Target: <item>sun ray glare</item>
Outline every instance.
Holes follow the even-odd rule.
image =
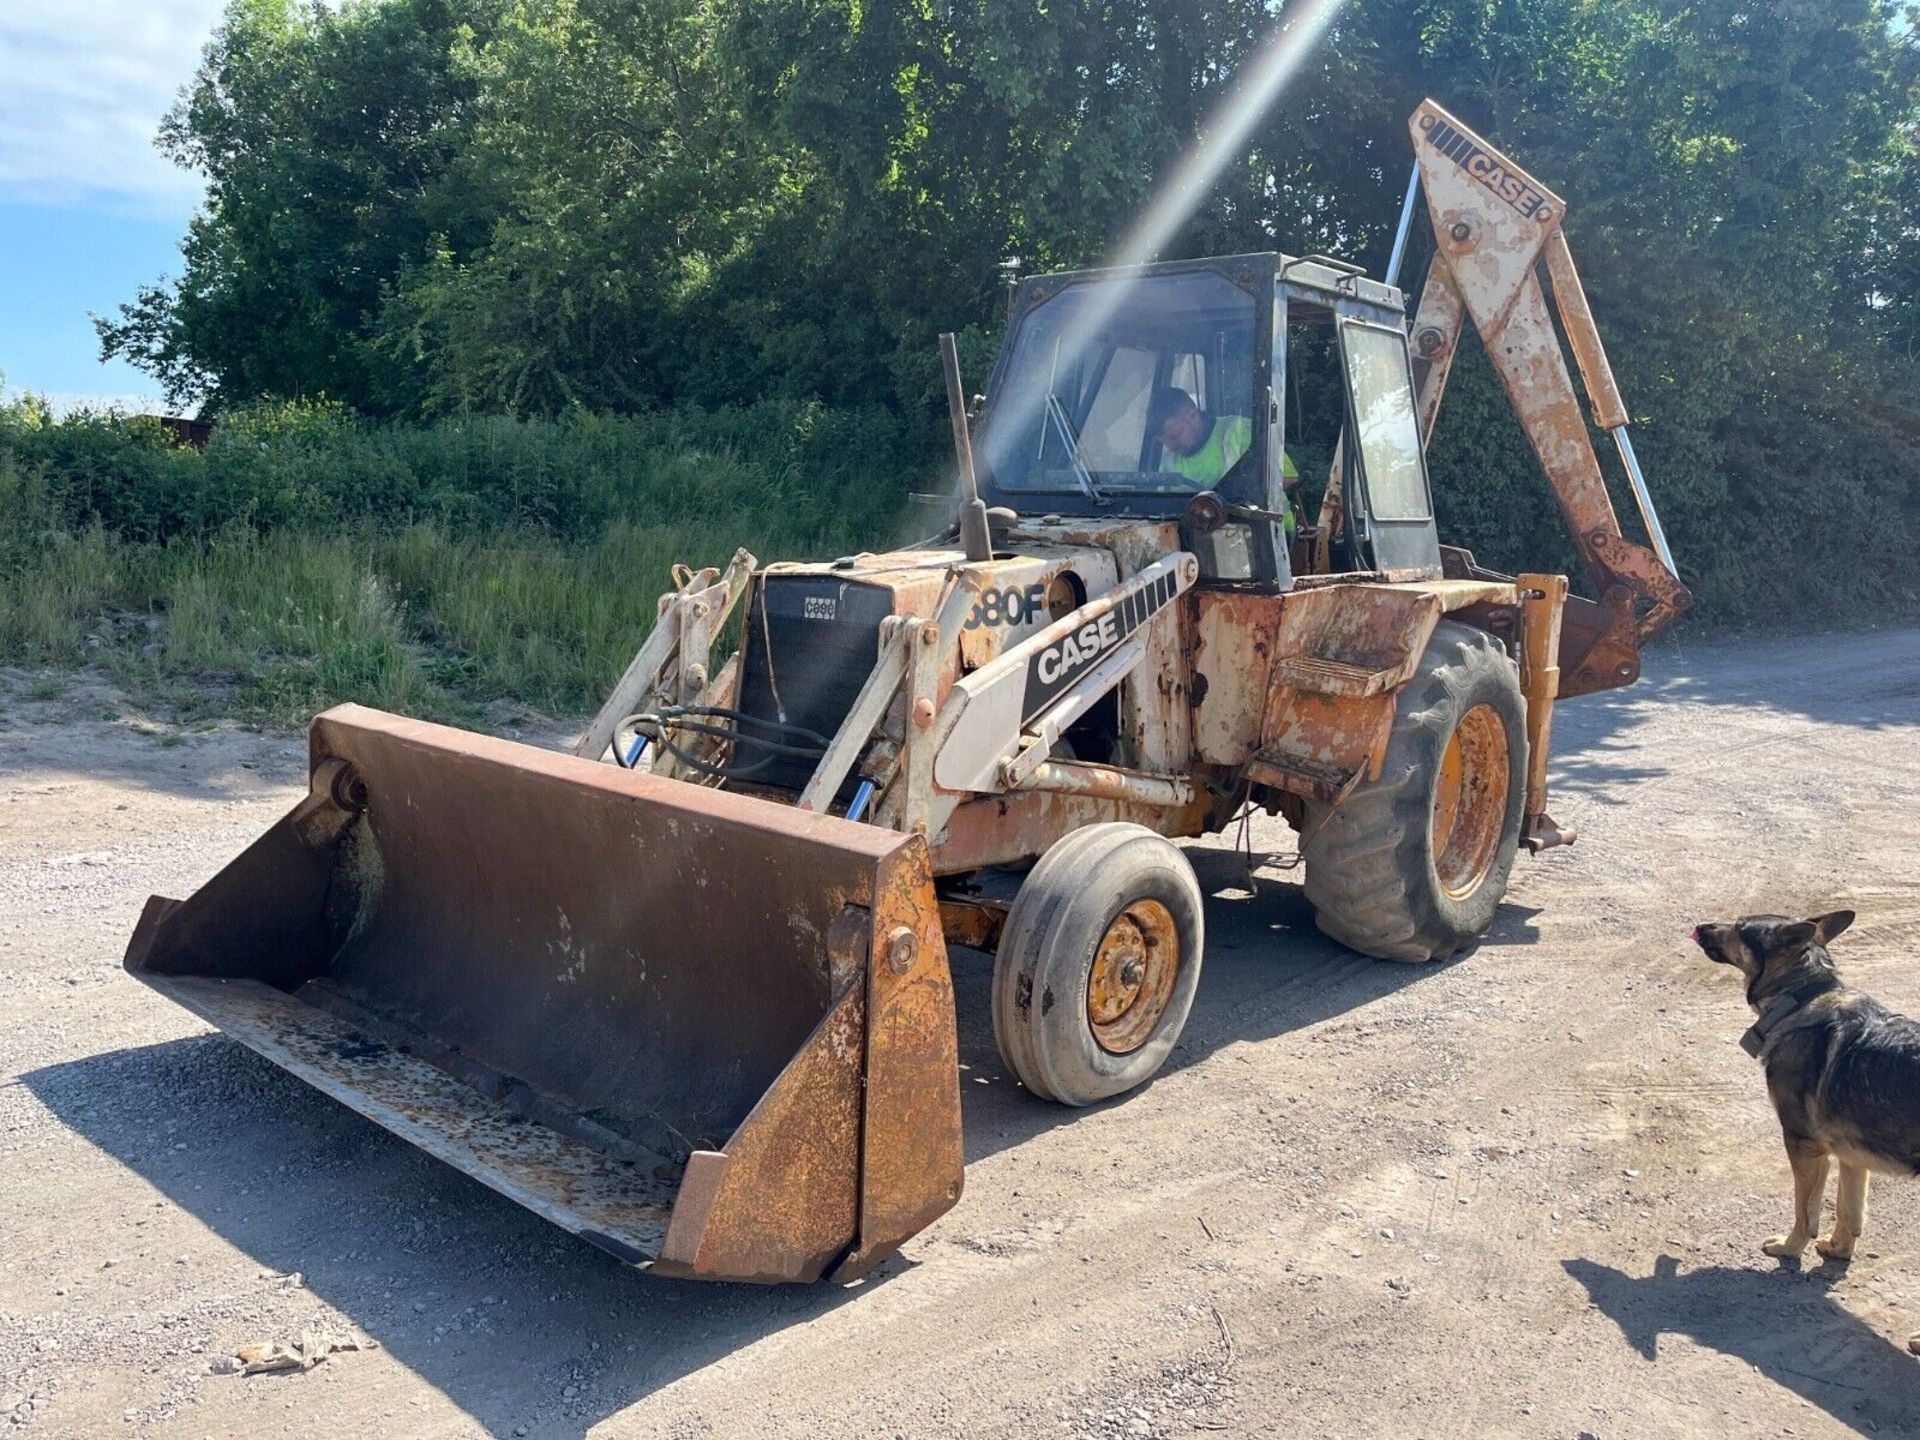
[[[1301,0],[1288,6],[1274,29],[1236,76],[1202,123],[1196,143],[1174,161],[1156,189],[1154,197],[1105,260],[1110,268],[1125,268],[1152,262],[1197,210],[1224,169],[1240,153],[1253,130],[1265,118],[1345,5],[1345,0]],[[1110,324],[1137,281],[1096,286],[1056,344],[1055,373],[1076,373],[1087,347]],[[1021,394],[1006,396],[988,426],[1010,436],[1024,436],[1037,421],[1051,391]]]
[[[1224,168],[1240,153],[1249,135],[1273,106],[1345,4],[1345,0],[1310,0],[1289,7],[1278,26],[1236,76],[1228,91],[1202,124],[1200,142],[1176,161],[1153,200],[1110,257],[1109,264],[1117,267],[1145,263],[1153,259],[1196,211]]]

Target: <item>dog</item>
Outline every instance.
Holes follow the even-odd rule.
[[[1827,947],[1856,918],[1849,910],[1802,920],[1767,914],[1696,926],[1692,937],[1710,959],[1737,968],[1746,978],[1746,997],[1757,1018],[1740,1043],[1763,1067],[1793,1173],[1792,1229],[1763,1243],[1764,1252],[1775,1257],[1800,1257],[1819,1224],[1830,1159],[1839,1165],[1835,1217],[1830,1233],[1816,1242],[1819,1255],[1835,1261],[1849,1260],[1865,1225],[1870,1173],[1910,1176],[1920,1173],[1920,1023],[1895,1013],[1841,980]]]

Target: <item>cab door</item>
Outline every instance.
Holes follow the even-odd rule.
[[[1420,437],[1406,334],[1399,329],[1344,315],[1339,322],[1340,347],[1347,394],[1350,479],[1359,502],[1349,507],[1362,554],[1370,554],[1374,569],[1408,578],[1433,578],[1441,574],[1441,561],[1424,452]]]

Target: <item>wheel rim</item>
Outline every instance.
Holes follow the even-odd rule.
[[[1123,1055],[1137,1051],[1155,1032],[1171,1001],[1181,961],[1179,933],[1170,910],[1159,901],[1148,899],[1130,905],[1111,922],[1096,950],[1087,988],[1087,1016],[1095,1040],[1108,1054]]]
[[[1435,867],[1442,890],[1454,899],[1465,899],[1483,883],[1493,866],[1505,824],[1510,782],[1508,739],[1501,717],[1491,704],[1482,703],[1471,708],[1458,723],[1442,757],[1434,795],[1432,818],[1432,844]]]

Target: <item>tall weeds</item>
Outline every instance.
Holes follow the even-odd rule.
[[[526,422],[484,418],[408,428],[364,425],[329,405],[288,405],[236,415],[204,452],[176,449],[149,423],[88,414],[57,421],[28,402],[0,408],[0,664],[105,664],[138,688],[192,702],[217,686],[238,710],[290,724],[345,698],[412,713],[457,717],[501,697],[563,715],[598,703],[649,628],[673,563],[720,564],[741,544],[765,558],[805,558],[902,539],[906,489],[932,463],[889,416],[764,405],[738,411]]]

